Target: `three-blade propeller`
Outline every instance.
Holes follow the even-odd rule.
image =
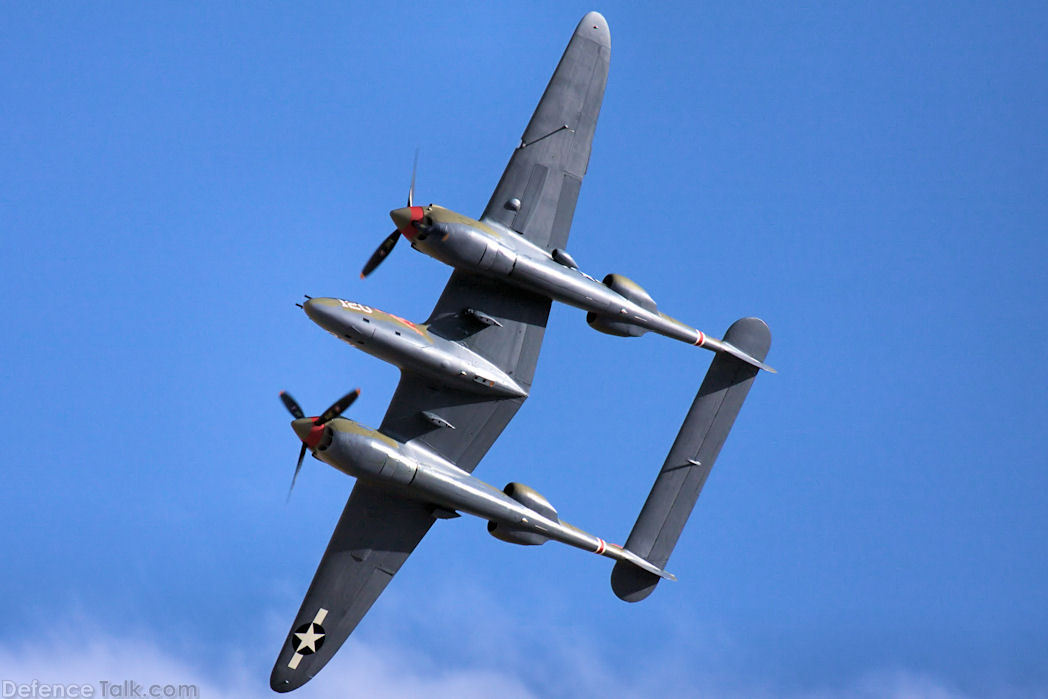
[[[360,394],[359,388],[344,395],[323,412],[319,417],[311,418],[312,425],[309,434],[314,430],[321,427],[326,423],[338,417],[353,404]],[[288,411],[296,421],[307,419],[301,407],[293,397],[286,392],[282,391],[279,397]],[[309,438],[300,436],[302,443],[288,495],[289,499],[302,466],[305,454],[310,445],[307,440]]]
[[[401,235],[400,229],[396,229],[390,235],[385,238],[368,260],[364,266],[361,273],[361,279],[365,278],[373,272],[390,253],[398,241]],[[414,190],[418,159],[418,149],[415,153],[411,180],[407,200],[407,207],[413,207],[413,194]]]

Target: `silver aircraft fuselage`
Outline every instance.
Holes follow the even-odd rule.
[[[528,394],[518,383],[491,362],[461,345],[429,332],[426,325],[413,323],[397,316],[359,303],[333,298],[311,298],[303,306],[305,312],[314,322],[343,341],[399,368],[421,374],[437,382],[478,393],[506,397],[523,397]]]
[[[338,417],[322,425],[315,425],[316,418],[303,417],[292,421],[292,428],[317,459],[348,475],[380,486],[432,506],[436,517],[454,517],[463,512],[489,521],[489,531],[500,538],[511,536],[511,542],[531,545],[553,540],[616,560],[627,561],[661,577],[670,579],[674,577],[631,552],[562,521],[546,500],[526,487],[545,512],[540,512],[459,468],[417,444],[405,444],[347,418]]]

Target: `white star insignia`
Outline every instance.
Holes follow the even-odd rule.
[[[319,644],[323,642],[325,634],[321,625],[327,616],[328,610],[321,607],[317,613],[312,623],[307,626],[305,632],[294,632],[294,636],[299,642],[288,664],[288,668],[295,670],[305,655],[315,653]],[[292,640],[292,647],[296,644]]]
[[[305,633],[294,633],[299,640],[298,653],[304,653],[308,648],[308,653],[313,653],[317,651],[316,643],[324,637],[324,633],[319,633],[315,630],[316,626],[312,623]]]

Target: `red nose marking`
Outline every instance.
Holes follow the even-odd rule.
[[[322,438],[324,433],[325,425],[317,425],[315,423],[303,441],[309,448],[313,449],[318,445]],[[319,418],[313,417],[314,422]]]
[[[415,206],[410,207],[411,215],[411,220],[410,224],[400,231],[405,236],[410,240],[414,240],[418,236],[418,231],[415,223],[422,220],[424,217],[423,207]]]

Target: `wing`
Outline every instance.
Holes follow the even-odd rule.
[[[565,246],[581,183],[587,167],[593,137],[607,79],[610,56],[610,34],[603,16],[591,11],[579,23],[483,215],[482,219],[493,220],[515,229],[536,244],[549,249]],[[506,370],[525,390],[530,388],[550,308],[550,300],[466,273],[454,272],[428,322],[430,332],[462,344]],[[523,403],[523,399],[494,399],[441,386],[415,374],[404,372],[379,430],[403,443],[416,442],[471,473]],[[482,326],[463,312],[473,308],[499,321],[500,325]],[[422,414],[435,415],[452,427],[436,426]],[[520,199],[520,207],[506,208],[511,199]]]
[[[551,305],[549,299],[488,279],[457,271],[451,276],[428,321],[429,331],[443,338],[458,342],[497,365],[527,390],[531,385]],[[432,380],[404,371],[380,428],[381,432],[404,443],[416,442],[471,473],[522,404],[524,398],[496,398],[436,385]],[[483,325],[465,314],[466,309],[477,310],[498,321],[498,325]],[[423,412],[437,416],[453,427],[438,427],[424,417]]]
[[[271,675],[271,687],[278,692],[288,692],[307,682],[325,665],[352,632],[435,520],[427,506],[358,481],[341,516]],[[531,384],[551,304],[549,299],[468,274],[454,271],[430,317],[429,331],[460,343],[498,365],[527,389]],[[404,372],[382,424],[381,431],[403,442],[417,441],[466,470],[472,471],[525,399],[490,399],[481,395],[429,385],[429,380]],[[484,326],[464,313],[467,308],[479,310],[500,324]],[[437,427],[420,416],[426,410],[454,425],[455,429]]]
[[[271,674],[271,688],[278,692],[286,692],[298,688],[319,672],[340,647],[435,521],[429,510],[420,503],[400,497],[358,481],[350,496]]]
[[[582,180],[588,165],[593,137],[606,85],[610,58],[610,34],[607,23],[599,13],[591,12],[581,19],[546,89],[481,218],[497,221],[523,234],[528,240],[548,250],[565,247]],[[520,201],[519,210],[508,203],[514,198]]]

